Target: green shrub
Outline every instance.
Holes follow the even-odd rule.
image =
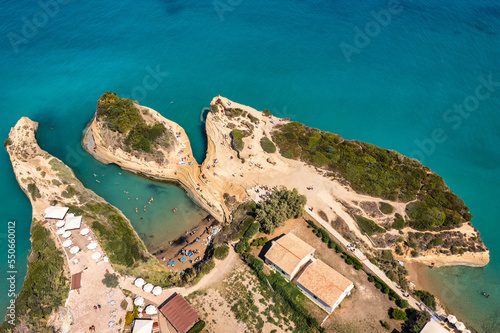
[[[402,310],[397,308],[393,308],[391,312],[391,318],[392,318],[396,320],[405,321],[408,319],[406,314],[405,311]]]
[[[214,267],[215,269],[215,262],[213,261],[208,261],[210,262],[206,262],[203,266],[201,266],[200,270],[200,274],[203,275],[208,274]]]
[[[118,279],[118,275],[109,273],[105,273],[105,276],[102,282],[106,287],[111,288],[116,288],[119,284]]]
[[[392,228],[399,230],[400,230],[406,227],[407,226],[406,222],[402,216],[396,212],[394,221],[392,225]]]
[[[240,151],[244,148],[244,144],[243,139],[245,136],[243,131],[236,129],[230,133],[232,140],[232,146],[234,150]]]
[[[387,321],[383,321],[382,325],[386,330],[390,330],[390,328],[391,328],[389,323]]]
[[[381,284],[377,282],[376,284],[375,282],[375,287],[378,289],[382,289],[382,284]]]
[[[205,327],[206,325],[205,321],[201,320],[200,320],[187,332],[190,333],[198,333],[202,331]]]
[[[264,151],[268,153],[275,153],[276,151],[276,147],[272,141],[268,138],[264,136],[260,141],[261,146]]]
[[[384,202],[380,202],[380,204],[379,208],[382,213],[387,214],[391,214],[393,211],[393,206],[389,204]]]
[[[252,241],[251,246],[260,247],[264,246],[268,241],[267,237],[263,237],[256,239]]]
[[[256,271],[262,271],[264,264],[261,260],[258,259],[253,256],[251,256],[251,257],[247,259],[248,265],[253,269]]]
[[[219,260],[222,260],[226,258],[229,252],[229,248],[227,245],[223,245],[216,248],[215,247],[214,253],[214,257]]]
[[[434,295],[424,290],[416,290],[414,293],[415,297],[417,297],[419,299],[426,305],[431,309],[434,311],[436,311],[436,301]]]
[[[401,308],[404,309],[408,307],[409,305],[408,301],[404,299],[401,299],[399,300],[397,305]]]
[[[418,257],[419,256],[419,252],[415,250],[412,250],[411,253],[412,257]]]
[[[27,189],[28,187],[28,191],[31,195],[32,200],[35,201],[36,201],[37,198],[41,198],[41,196],[40,192],[38,188],[34,183],[29,183]]]
[[[246,238],[250,239],[254,237],[257,232],[259,231],[260,227],[260,223],[256,222],[255,222],[248,228],[246,232],[245,232],[243,237]]]
[[[358,225],[362,231],[366,233],[367,235],[371,236],[375,233],[384,233],[387,231],[386,230],[379,226],[373,221],[364,217],[360,216],[356,216],[356,220]]]
[[[382,292],[385,294],[389,294],[390,290],[390,289],[386,287],[382,289]]]
[[[247,251],[248,251],[248,239],[244,238],[243,238],[236,244],[235,248],[235,252],[240,253],[238,254],[242,254]]]

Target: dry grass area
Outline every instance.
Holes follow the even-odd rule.
[[[260,284],[249,268],[239,259],[233,269],[233,272],[220,282],[204,290],[200,290],[190,294],[187,298],[193,306],[200,314],[207,324],[206,329],[210,332],[271,332],[275,333],[293,331],[293,322],[282,316],[279,310],[279,306],[263,296]]]
[[[389,309],[396,306],[395,302],[390,301],[387,295],[375,288],[374,284],[369,282],[367,275],[363,270],[357,271],[351,266],[346,264],[339,254],[330,248],[317,237],[307,225],[304,219],[300,218],[286,222],[285,226],[278,228],[274,234],[266,237],[271,240],[285,233],[291,232],[315,248],[316,252],[315,256],[323,261],[352,281],[355,286],[350,296],[343,300],[339,307],[330,315],[323,325],[327,332],[389,332],[381,326],[381,321],[387,321],[390,325],[392,330],[401,331],[401,323],[389,318]],[[326,312],[311,302],[304,303],[312,315],[322,322],[326,316]],[[262,251],[255,251],[262,259]],[[257,234],[256,237],[263,237],[265,234]]]

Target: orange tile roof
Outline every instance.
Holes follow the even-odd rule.
[[[265,257],[286,272],[290,274],[295,269],[302,259],[312,252],[314,248],[293,234],[289,233],[276,240],[266,254]]]
[[[352,282],[322,261],[321,260],[317,260],[309,265],[296,282],[299,283],[315,295],[324,302],[330,306],[334,305],[341,295],[352,283]]]

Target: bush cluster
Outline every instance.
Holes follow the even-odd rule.
[[[219,260],[222,260],[226,258],[229,252],[229,247],[226,245],[222,245],[214,249],[214,257]]]
[[[391,150],[383,149],[367,143],[345,140],[338,135],[310,128],[296,122],[276,126],[277,130],[273,131],[273,140],[284,157],[301,160],[319,167],[323,167],[340,174],[350,183],[352,188],[359,192],[389,200],[406,202],[416,199],[420,199],[408,205],[407,212],[412,221],[411,226],[419,230],[430,229],[440,225],[446,226],[459,224],[465,221],[470,221],[472,216],[462,200],[451,191],[445,184],[443,179],[414,159],[410,159]]]
[[[21,321],[25,322],[27,325],[26,329],[34,332],[45,332],[47,321],[51,313],[59,307],[63,305],[69,293],[69,287],[68,280],[64,275],[64,255],[56,246],[50,235],[50,232],[39,224],[34,222],[31,230],[32,238],[32,246],[29,257],[28,270],[22,288],[15,301],[16,325]],[[0,332],[7,332],[13,326],[5,322],[0,325]]]
[[[263,202],[257,210],[257,214],[261,223],[262,231],[269,234],[274,232],[275,228],[283,225],[286,220],[303,216],[304,212],[304,205],[306,204],[307,200],[305,196],[298,193],[297,189],[295,188],[291,191],[285,188],[281,189],[276,189],[272,191],[269,199]]]
[[[371,236],[375,233],[384,233],[387,231],[386,230],[378,225],[373,221],[367,218],[360,216],[356,215],[356,220],[359,227],[359,228],[369,236]]]
[[[260,141],[261,146],[264,151],[268,153],[275,153],[276,151],[276,147],[274,143],[268,138],[264,136]]]

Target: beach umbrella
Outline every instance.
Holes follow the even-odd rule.
[[[95,260],[98,260],[101,256],[102,255],[98,252],[96,252],[92,254],[91,258]]]
[[[89,234],[90,231],[89,228],[85,228],[80,231],[80,235],[86,236],[85,235]]]
[[[141,307],[138,307],[137,310],[140,314],[141,313],[145,310]]]
[[[56,234],[60,236],[65,232],[64,228],[60,228],[62,229],[58,229],[56,232]]]
[[[69,247],[74,243],[70,240],[65,240],[63,243],[63,247],[67,248],[68,247]]]
[[[70,231],[66,231],[62,234],[62,238],[69,238],[71,236],[71,232]]]
[[[79,252],[80,248],[77,246],[75,246],[70,249],[70,253],[75,254]]]
[[[89,244],[88,243],[87,247],[89,250],[93,250],[97,248],[97,243],[93,242]]]
[[[134,282],[134,285],[137,287],[141,287],[145,284],[145,280],[141,278],[137,278]]]
[[[56,227],[60,228],[64,226],[65,225],[65,221],[64,220],[60,220],[62,221],[58,221],[56,224]]]
[[[158,286],[157,286],[153,288],[152,291],[153,295],[157,296],[161,294],[162,292],[162,288]]]
[[[157,312],[157,310],[155,306],[150,304],[151,305],[146,306],[145,311],[146,314],[151,315],[156,314]]]
[[[103,258],[104,263],[105,262],[109,262],[109,258],[106,256],[104,257]]]
[[[150,283],[146,283],[148,284],[144,285],[143,290],[146,292],[151,292],[154,286]]]
[[[465,330],[465,325],[461,322],[457,322],[455,325],[456,329],[459,329],[457,330],[461,331]]]
[[[455,324],[457,322],[457,318],[453,315],[451,314],[447,316],[448,323],[449,321],[451,324]]]
[[[143,306],[144,304],[144,298],[140,296],[138,296],[138,297],[134,299],[134,305],[139,306]]]
[[[468,329],[466,329],[462,332],[465,333],[470,333],[472,332]]]

